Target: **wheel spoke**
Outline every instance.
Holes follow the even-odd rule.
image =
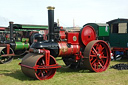
[[[104,49],[104,48],[103,46],[101,49],[101,53]]]
[[[97,54],[97,52],[95,48],[93,46],[92,50],[93,49],[96,54]]]
[[[102,55],[103,55],[104,52],[99,53]]]
[[[94,59],[92,58],[89,60],[92,61]]]
[[[96,58],[91,64],[93,65],[96,61]]]
[[[96,63],[93,64],[95,65],[93,65],[96,70]]]
[[[99,53],[100,50],[100,45],[101,44],[97,43],[96,47],[96,51],[97,49]]]
[[[94,51],[90,51],[93,52],[91,53],[95,55],[96,53]]]
[[[100,62],[104,65],[104,62],[101,58]]]
[[[90,55],[90,57],[98,57],[95,55]]]
[[[41,65],[45,65],[45,62],[43,58],[41,64]]]
[[[97,70],[99,65],[97,62],[96,65]]]
[[[40,69],[38,73],[36,74],[39,76],[40,76],[42,72],[41,71]]]
[[[107,58],[107,56],[101,56],[101,58]]]
[[[99,62],[98,62],[101,67],[103,68],[103,65]]]
[[[44,73],[41,73],[41,77],[44,77]]]

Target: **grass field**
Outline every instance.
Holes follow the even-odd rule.
[[[26,76],[21,72],[20,68],[21,67],[17,64],[22,61],[19,59],[15,59],[10,63],[4,64],[0,64],[0,85],[128,85],[128,70],[120,70],[112,69],[108,69],[104,72],[100,73],[94,73],[90,72],[87,70],[74,70],[67,68],[61,68],[57,69],[57,71],[55,75],[52,79],[48,80],[44,80],[40,81],[41,80],[35,80]],[[128,61],[128,60],[124,60],[120,61],[111,61],[110,66],[114,65],[118,63],[127,63]],[[56,58],[57,62],[61,65],[65,65],[64,64],[60,58]]]

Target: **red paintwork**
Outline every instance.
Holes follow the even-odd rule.
[[[60,31],[60,35],[59,33],[60,39],[65,39],[66,38],[65,31]]]
[[[8,54],[0,55],[3,57],[11,56],[15,56],[14,52],[13,54]]]
[[[67,42],[62,42],[64,41],[58,43],[59,47],[59,55],[57,56],[65,56],[69,55],[67,56],[71,55],[76,54],[80,52],[80,46],[78,45],[71,45],[70,49],[67,45]]]
[[[57,64],[55,64],[47,66],[43,66],[37,65],[33,67],[29,66],[19,63],[19,65],[20,65],[27,68],[32,69],[36,69],[34,70],[39,69],[49,69],[60,68],[61,66]]]
[[[77,44],[78,46],[79,42],[79,32],[67,32],[67,43],[75,45]]]
[[[10,52],[10,44],[7,44],[7,54],[11,53]]]
[[[113,52],[113,56],[117,56],[115,54],[115,51],[120,51],[126,53],[126,52],[128,49],[128,48],[118,48],[115,47],[111,48],[111,50],[112,54]]]
[[[1,27],[0,26],[0,30],[5,30],[7,28]]]
[[[118,48],[114,47],[110,50],[115,51],[121,51],[126,52],[124,51],[128,50],[128,48]]]
[[[49,66],[50,60],[50,51],[49,50],[45,50],[45,65],[48,66]]]
[[[96,39],[96,33],[93,27],[92,27],[88,25],[83,28],[80,36],[81,36],[81,40],[82,42],[85,46],[91,41]]]

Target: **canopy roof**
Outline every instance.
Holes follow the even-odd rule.
[[[115,19],[107,22],[107,24],[111,24],[124,23],[128,23],[128,19],[118,18],[119,19]]]

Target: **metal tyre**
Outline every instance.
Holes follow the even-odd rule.
[[[88,44],[87,45],[84,51],[84,56],[85,58],[83,64],[84,62],[84,65],[88,70],[96,72],[100,72],[105,71],[108,67],[111,59],[110,56],[110,51],[109,47],[106,42],[105,42],[101,40],[96,40],[92,41]]]

